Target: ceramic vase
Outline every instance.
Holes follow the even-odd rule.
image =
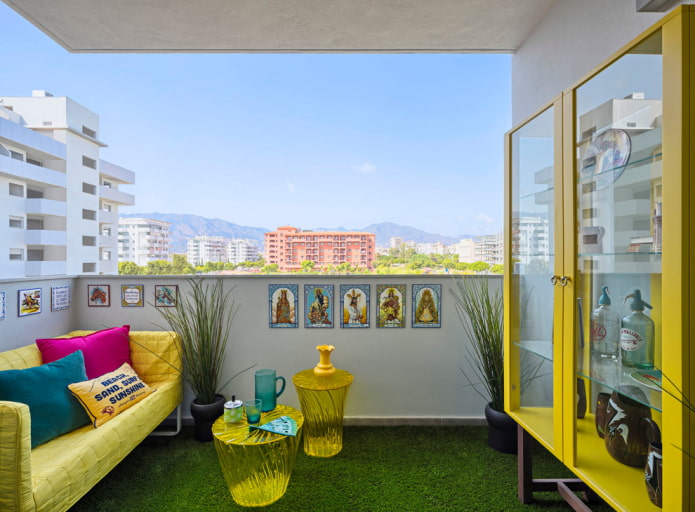
[[[200,442],[209,442],[213,440],[212,431],[212,425],[216,419],[223,415],[225,399],[223,395],[216,395],[216,401],[211,404],[200,404],[196,398],[191,402],[190,409],[191,414],[194,420],[194,439]]]
[[[336,370],[330,360],[331,352],[336,348],[331,345],[319,345],[316,347],[320,354],[320,361],[313,370],[314,374],[321,377],[327,377],[331,376],[335,374]]]
[[[610,455],[623,464],[636,467],[644,467],[646,463],[649,441],[660,441],[659,427],[651,420],[651,410],[643,403],[648,403],[642,391],[634,386],[624,386],[623,391],[635,397],[640,397],[641,402],[616,391],[612,393],[607,405],[604,438],[606,447]]]
[[[662,507],[662,487],[663,483],[662,474],[662,444],[659,442],[650,442],[645,469],[645,481],[648,495],[651,502],[658,507]]]
[[[595,411],[595,421],[597,433],[600,438],[604,438],[606,422],[607,405],[611,395],[605,392],[601,392],[597,394],[597,399]]]

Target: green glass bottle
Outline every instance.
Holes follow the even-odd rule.
[[[630,306],[632,313],[622,318],[620,335],[621,358],[623,366],[644,370],[650,370],[654,368],[655,339],[655,328],[653,320],[643,313],[645,307],[652,309],[651,305],[642,300],[640,290],[636,289],[633,294],[627,296],[625,300],[632,298]]]

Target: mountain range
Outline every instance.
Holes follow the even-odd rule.
[[[145,218],[163,221],[170,223],[170,233],[171,249],[173,253],[185,253],[188,239],[198,236],[221,236],[227,238],[236,238],[258,240],[262,246],[264,239],[264,234],[274,230],[269,228],[243,226],[221,219],[212,219],[200,216],[188,214],[146,213],[120,214],[122,218]],[[360,228],[319,228],[305,229],[309,231],[363,231],[376,234],[376,242],[378,246],[388,246],[391,237],[399,237],[404,241],[413,241],[417,243],[435,243],[439,242],[446,245],[454,244],[464,238],[474,238],[474,235],[462,235],[458,237],[445,236],[434,233],[430,233],[408,226],[404,226],[387,222],[383,222]]]

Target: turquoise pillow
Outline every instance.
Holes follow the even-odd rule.
[[[33,448],[54,438],[89,423],[89,416],[67,388],[68,384],[87,380],[82,351],[76,351],[57,361],[35,367],[0,371],[0,400],[24,403],[29,406],[31,419],[31,447]]]

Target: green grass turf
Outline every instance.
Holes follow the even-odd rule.
[[[570,509],[556,493],[536,493],[534,505],[521,505],[517,498],[517,456],[499,453],[486,446],[486,427],[456,426],[399,427],[344,427],[343,451],[331,458],[314,458],[304,454],[301,445],[288,489],[283,497],[262,510],[282,512],[430,511],[565,511]],[[69,512],[175,512],[248,510],[233,501],[222,475],[213,444],[193,441],[192,429],[185,429],[175,438],[148,438],[72,508]],[[564,466],[539,445],[534,450],[534,478],[573,477]],[[610,507],[604,505],[593,510],[611,511]]]

